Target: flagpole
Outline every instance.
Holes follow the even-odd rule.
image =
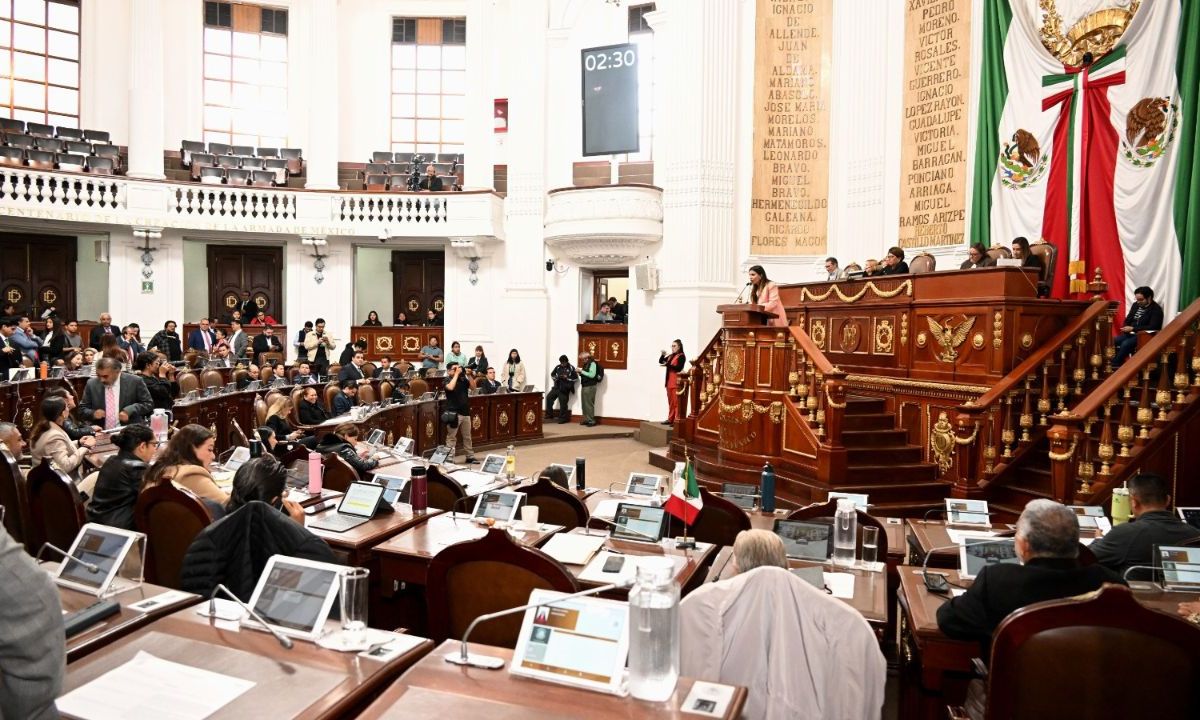
[[[685,519],[684,523],[684,528],[682,538],[677,538],[676,549],[685,549],[689,550],[696,549],[696,542],[688,537],[688,524]],[[684,478],[686,484],[688,475],[689,470],[692,466],[692,457],[690,453],[685,450],[685,459]],[[686,488],[684,493],[687,494]]]

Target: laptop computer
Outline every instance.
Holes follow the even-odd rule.
[[[381,501],[386,487],[372,483],[353,482],[348,488],[334,514],[307,523],[308,529],[317,529],[332,532],[344,532],[367,522],[373,518],[382,505],[390,509],[390,505],[384,505]]]
[[[340,585],[339,577],[344,568],[336,565],[274,554],[268,561],[248,604],[273,628],[282,634],[306,640],[316,640],[324,631],[324,627]],[[249,628],[262,629],[258,622],[246,616],[240,623]]]
[[[759,495],[759,487],[751,484],[731,483],[722,483],[722,496],[738,507],[747,510],[751,510],[756,509]]]
[[[773,532],[783,541],[787,557],[825,563],[831,557],[832,547],[832,526],[829,522],[776,519],[774,523]]]
[[[666,526],[666,511],[661,507],[653,507],[629,503],[620,503],[614,515],[610,536],[615,539],[638,542],[658,543],[662,539]]]
[[[1157,546],[1156,551],[1156,558],[1162,569],[1163,581],[1163,588],[1168,591],[1200,592],[1200,547],[1172,546]]]
[[[1014,538],[983,538],[963,537],[963,544],[959,547],[960,559],[960,577],[966,579],[975,578],[983,568],[989,565],[1000,564],[1020,564],[1020,560],[1016,554]]]

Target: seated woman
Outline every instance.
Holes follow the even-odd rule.
[[[298,410],[299,421],[304,425],[319,425],[329,419],[329,414],[318,400],[318,388],[309,386],[304,390]]]
[[[134,363],[134,370],[144,382],[151,396],[154,408],[170,410],[173,406],[174,398],[179,395],[179,385],[174,379],[174,366],[169,364],[164,365],[160,356],[152,352],[143,352],[138,355]]]
[[[128,366],[130,361],[127,352],[120,348],[117,338],[113,335],[104,335],[101,340],[101,344],[99,356],[93,356],[92,364],[101,357],[112,358]],[[85,362],[87,361],[85,350]]]
[[[363,324],[363,326],[381,326],[382,324],[379,319],[378,315],[375,310],[370,311],[366,320]]]
[[[72,350],[63,355],[62,361],[67,371],[78,371],[83,368],[84,360],[84,354],[77,350]]]
[[[402,311],[397,313],[395,321],[393,322],[393,326],[402,327],[409,326],[411,323],[407,317],[406,313]]]
[[[263,310],[258,310],[254,318],[250,322],[250,324],[262,326],[269,325],[277,325],[278,323],[275,318],[268,314]]]
[[[170,482],[191,492],[201,498],[223,505],[228,499],[228,494],[217,486],[208,469],[215,457],[215,438],[211,431],[198,424],[188,424],[175,432],[152,467],[145,474],[142,486],[143,491],[164,482]]]
[[[320,443],[314,448],[317,453],[336,453],[356,470],[361,475],[372,470],[378,466],[378,460],[364,456],[354,445],[359,440],[359,431],[356,425],[345,423],[336,427],[334,431],[326,434],[322,437]]]
[[[132,424],[126,426],[111,438],[118,449],[118,454],[108,459],[100,470],[87,511],[88,521],[130,530],[134,530],[134,510],[145,471],[157,452],[156,438],[149,427],[143,424]]]
[[[71,440],[63,426],[67,418],[68,402],[60,397],[51,397],[43,400],[41,404],[41,419],[34,428],[30,436],[32,461],[35,466],[44,458],[48,458],[59,470],[75,477],[89,449],[95,445],[94,436],[81,436],[78,446]]]
[[[489,363],[487,358],[481,345],[477,345],[473,355],[466,364],[466,368],[476,375],[482,375],[486,373],[489,367]]]
[[[248,601],[269,558],[275,554],[328,563],[336,563],[335,556],[326,543],[303,526],[303,512],[298,505],[285,499],[286,468],[273,457],[265,455],[246,462],[235,475],[231,494],[225,506],[226,516],[202,530],[187,550],[181,572],[181,589],[208,596],[218,584],[223,584],[244,601]]]
[[[288,419],[293,406],[290,397],[280,396],[273,401],[268,408],[264,425],[270,427],[279,441],[290,441],[297,442],[307,447],[314,447],[316,443],[316,437],[304,437],[306,431],[293,428]]]

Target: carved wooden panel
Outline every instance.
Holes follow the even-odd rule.
[[[394,313],[405,312],[410,323],[425,321],[427,311],[432,308],[440,314],[444,310],[445,264],[444,253],[423,251],[394,251],[392,255],[393,301]],[[394,318],[381,318],[382,322],[387,323]]]
[[[592,323],[577,324],[578,340],[578,349],[580,353],[587,351],[606,369],[627,369],[627,325]]]
[[[283,293],[282,269],[283,256],[281,247],[272,247],[210,244],[206,248],[208,275],[209,317],[224,319],[240,301],[242,291],[248,292],[255,305],[279,322],[284,322],[282,297]],[[185,269],[194,273],[196,269]]]
[[[73,237],[6,233],[0,236],[0,293],[4,303],[13,303],[19,312],[37,318],[46,307],[55,307],[59,319],[76,319],[76,279],[77,239]]]
[[[516,399],[509,395],[496,395],[492,397],[490,430],[492,442],[505,442],[515,438],[518,424]]]

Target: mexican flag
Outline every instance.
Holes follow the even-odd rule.
[[[679,519],[687,526],[691,526],[702,509],[703,505],[695,475],[694,466],[689,458],[682,471],[677,473],[673,485],[672,492],[662,507],[673,516]]]
[[[1055,298],[1082,291],[1098,265],[1109,287],[1109,299],[1119,302],[1118,325],[1138,286],[1152,287],[1168,319],[1200,295],[1200,157],[1196,153],[1200,130],[1200,0],[985,0],[971,234],[971,242],[1008,245],[1017,236],[1049,241],[1059,248],[1052,286]],[[1118,41],[1085,59],[1078,48],[1072,54],[1069,40],[1101,27],[1123,28]]]

